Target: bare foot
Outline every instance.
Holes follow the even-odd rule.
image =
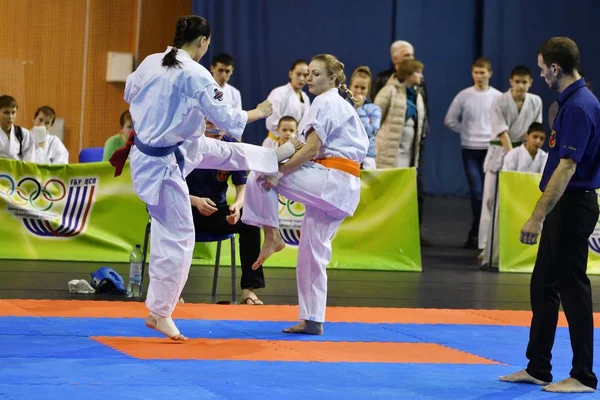
[[[283,330],[284,333],[309,334],[312,335],[323,335],[323,323],[314,321],[304,320],[298,324],[291,327]]]
[[[188,339],[180,333],[173,321],[170,317],[161,317],[154,313],[150,313],[147,317],[145,323],[146,326],[152,329],[154,329],[162,333],[166,336],[175,341],[179,342],[183,342]]]
[[[258,258],[252,266],[252,270],[256,270],[261,267],[268,257],[269,257],[273,254],[282,250],[285,248],[285,243],[279,235],[275,235],[275,237],[266,239],[262,247]]]
[[[584,385],[576,379],[572,378],[568,378],[564,380],[557,383],[547,385],[542,388],[543,391],[558,393],[590,393],[595,392],[595,389]]]
[[[498,377],[500,381],[514,383],[525,383],[543,386],[549,384],[549,382],[545,382],[537,379],[533,377],[524,369],[515,373],[505,376]]]

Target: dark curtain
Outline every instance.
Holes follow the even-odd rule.
[[[250,109],[266,98],[271,90],[288,82],[288,71],[295,60],[302,59],[309,61],[312,56],[321,53],[335,54],[345,65],[345,70],[348,77],[358,65],[368,65],[376,72],[387,67],[389,62],[389,47],[393,34],[391,25],[393,0],[378,0],[377,7],[365,7],[364,2],[341,0],[254,0],[250,1],[228,0],[195,0],[193,4],[193,13],[208,18],[213,32],[209,51],[200,63],[208,68],[213,55],[226,51],[233,56],[236,66],[230,82],[242,92],[243,109]],[[267,134],[264,120],[248,125],[243,137],[246,142],[260,144]]]
[[[250,109],[266,98],[270,90],[287,82],[289,68],[297,58],[309,59],[317,53],[332,53],[345,63],[348,77],[358,65],[369,65],[374,75],[390,67],[389,45],[395,40],[407,40],[414,45],[417,58],[425,64],[424,73],[428,90],[430,114],[430,132],[425,144],[423,164],[425,191],[433,195],[464,196],[469,192],[462,166],[459,136],[444,128],[443,119],[454,96],[462,89],[472,85],[470,66],[475,58],[481,56],[490,57],[494,70],[491,84],[502,91],[507,90],[510,71],[516,64],[525,64],[532,70],[535,82],[531,90],[544,99],[544,121],[547,122],[547,109],[556,96],[545,85],[536,66],[536,50],[543,41],[552,36],[569,36],[576,40],[582,53],[581,68],[591,82],[600,84],[600,56],[594,43],[600,38],[600,0],[582,0],[567,3],[562,0],[421,0],[417,1],[383,0],[368,2],[353,0],[193,0],[193,13],[208,18],[213,30],[210,49],[201,63],[208,68],[213,55],[222,52],[229,52],[235,59],[236,67],[230,83],[241,91],[244,109]],[[260,121],[247,126],[243,141],[260,145],[266,134],[264,122]]]
[[[544,41],[553,36],[568,36],[577,42],[581,55],[580,68],[593,85],[600,82],[600,54],[597,50],[600,36],[600,0],[581,0],[569,2],[558,0],[530,1],[510,0],[485,0],[484,5],[482,37],[483,55],[491,59],[494,70],[491,84],[502,91],[508,90],[510,73],[513,67],[520,64],[525,65],[531,69],[535,80],[530,91],[542,97],[544,109],[543,119],[545,127],[550,130],[548,123],[548,108],[557,97],[557,93],[550,90],[541,76],[537,63],[537,50]],[[547,151],[547,140],[545,146]]]

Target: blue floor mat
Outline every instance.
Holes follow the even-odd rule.
[[[92,340],[88,336],[161,337],[157,333],[144,327],[142,319],[96,319],[73,318],[0,317],[0,400],[45,399],[198,399],[350,399],[583,399],[600,398],[596,395],[559,395],[542,392],[539,387],[528,385],[512,385],[497,381],[497,377],[524,368],[526,361],[524,354],[529,328],[518,327],[466,325],[327,323],[323,337],[286,335],[279,332],[291,323],[276,322],[178,320],[180,329],[193,337],[228,339],[293,340],[435,343],[497,361],[503,365],[351,363],[171,360],[143,360],[135,359]],[[555,380],[567,377],[572,359],[567,328],[560,328],[557,332],[553,355]],[[596,344],[600,338],[596,329]]]

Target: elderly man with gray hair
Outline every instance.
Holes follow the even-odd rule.
[[[377,94],[388,82],[391,77],[396,74],[399,66],[404,60],[415,59],[414,50],[413,46],[408,41],[399,40],[392,43],[390,50],[391,59],[393,66],[391,69],[381,72],[376,76],[371,95],[371,99],[375,99]],[[419,145],[419,154],[418,158],[422,160],[424,145],[424,141],[429,131],[428,117],[429,113],[427,92],[424,79],[419,86],[416,87],[423,99],[425,110],[425,119],[423,123],[422,132]],[[419,224],[421,224],[422,220],[424,196],[423,190],[422,167],[423,163],[421,161],[420,166],[417,170],[417,177]],[[431,243],[421,237],[421,246],[427,247],[431,246]]]
[[[372,89],[371,98],[374,99],[379,91],[384,87],[391,76],[395,74],[401,62],[407,59],[414,59],[414,49],[410,42],[399,40],[392,43],[390,50],[391,59],[393,66],[392,68],[379,73],[375,78],[375,81]]]

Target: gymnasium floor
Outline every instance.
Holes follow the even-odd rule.
[[[173,343],[143,325],[146,311],[142,303],[109,296],[72,295],[67,292],[67,280],[88,277],[100,264],[0,261],[0,307],[0,399],[274,399],[575,399],[600,398],[599,394],[559,395],[544,393],[536,386],[504,384],[496,378],[524,367],[530,313],[528,309],[528,275],[484,273],[477,270],[472,251],[461,250],[455,230],[464,231],[469,215],[467,202],[434,200],[423,232],[436,246],[423,249],[424,273],[331,271],[328,319],[323,337],[287,335],[280,332],[297,319],[294,273],[293,269],[267,269],[267,288],[260,293],[267,306],[221,305],[209,304],[211,267],[194,267],[184,293],[186,303],[178,307],[174,316],[182,332],[193,339],[184,344]],[[571,359],[568,331],[562,316],[553,351],[555,380],[568,376]],[[229,277],[225,268],[219,282],[219,300],[229,299]],[[454,222],[436,218],[437,214],[454,216]],[[600,311],[598,289],[594,297],[595,311]],[[596,329],[596,354],[600,354],[600,338]],[[126,265],[113,265],[120,274],[126,272]],[[592,276],[595,289],[600,280]],[[600,315],[595,315],[597,327]]]

